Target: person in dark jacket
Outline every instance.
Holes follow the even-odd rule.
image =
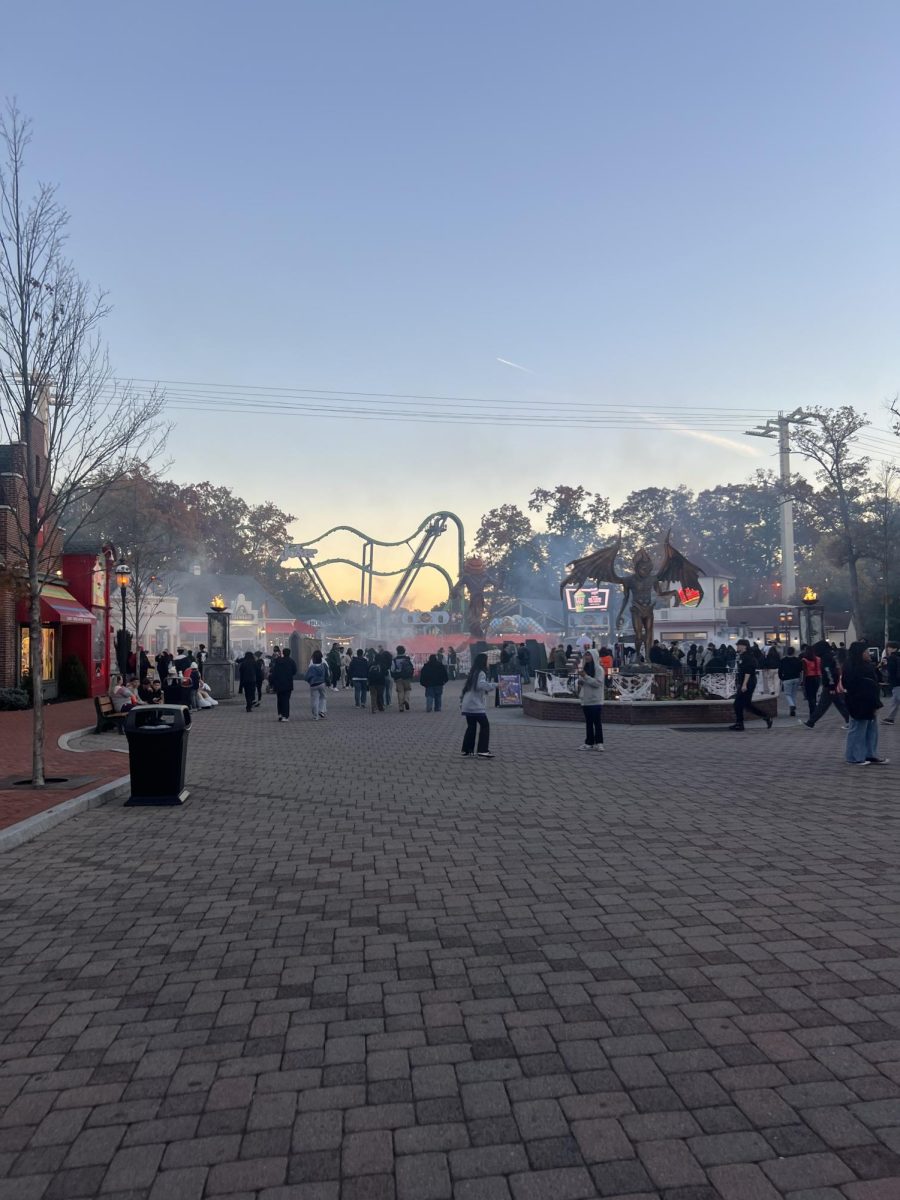
[[[260,705],[263,692],[263,686],[266,676],[266,667],[264,657],[261,651],[256,651],[255,656],[256,684],[256,706]]]
[[[244,695],[247,713],[254,710],[256,696],[256,661],[252,652],[248,650],[244,655],[239,665],[239,686]]]
[[[368,680],[369,662],[363,650],[359,649],[350,664],[348,671],[349,678],[353,685],[355,706],[365,708],[368,692]]]
[[[825,640],[814,643],[813,652],[819,659],[821,666],[821,685],[815,710],[811,712],[810,719],[805,723],[808,728],[812,728],[833,703],[847,725],[850,718],[843,696],[839,688],[841,684],[841,670],[831,646]]]
[[[431,654],[422,668],[420,673],[419,682],[425,688],[426,704],[426,712],[440,712],[442,707],[442,700],[443,688],[449,680],[448,672],[445,666],[441,663],[436,654]]]
[[[784,692],[789,704],[791,717],[796,717],[796,694],[802,674],[802,664],[793,646],[788,646],[783,657],[780,661],[778,667],[778,676],[781,681]]]
[[[892,704],[884,723],[893,724],[898,711],[900,711],[900,653],[897,642],[887,642],[886,647],[886,656],[885,668],[887,685],[891,692]]]
[[[739,639],[736,646],[737,651],[736,690],[734,699],[735,723],[728,728],[734,731],[744,731],[744,712],[749,711],[766,722],[767,728],[771,729],[774,721],[753,703],[753,695],[756,687],[757,671],[756,655],[752,652],[749,642],[745,639]]]
[[[290,701],[297,669],[296,665],[290,655],[289,651],[285,648],[279,658],[273,662],[270,674],[271,683],[276,695],[276,699],[279,722],[288,721],[290,717]]]
[[[851,765],[885,765],[889,760],[878,757],[878,724],[875,713],[881,706],[879,681],[877,671],[867,654],[865,641],[856,641],[848,648],[847,660],[842,679],[849,716],[845,756],[847,763]]]

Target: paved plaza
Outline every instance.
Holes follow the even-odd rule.
[[[345,693],[331,700],[328,720],[312,723],[301,684],[290,725],[277,724],[272,696],[251,716],[234,704],[197,716],[190,746],[190,802],[180,810],[101,807],[0,858],[0,1200],[202,1200],[581,1200],[897,1200],[900,1195],[900,766],[851,768],[842,763],[842,725],[832,712],[814,732],[782,719],[770,734],[756,721],[744,732],[609,728],[605,755],[576,753],[579,727],[531,721],[508,709],[493,717],[493,762],[459,758],[463,726],[452,694],[442,715],[426,715],[418,686],[411,714],[359,712]],[[886,730],[881,750],[900,762],[896,731]]]

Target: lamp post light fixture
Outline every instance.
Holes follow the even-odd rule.
[[[825,618],[824,608],[819,602],[818,592],[808,585],[804,588],[801,598],[801,603],[798,612],[801,642],[810,646],[825,639]]]
[[[115,568],[116,583],[120,590],[122,614],[121,635],[119,654],[119,668],[123,681],[127,675],[128,652],[127,645],[126,620],[126,594],[132,578],[131,569],[125,561],[120,561]]]

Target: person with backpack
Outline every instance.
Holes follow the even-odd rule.
[[[488,658],[486,653],[479,653],[475,658],[464,685],[461,697],[461,712],[466,717],[467,726],[462,746],[462,756],[469,758],[476,757],[476,734],[477,736],[477,757],[487,759],[496,757],[489,751],[490,727],[486,711],[486,696],[495,687],[488,678]]]
[[[341,682],[342,667],[341,654],[341,648],[337,643],[333,643],[330,649],[326,660],[330,678],[330,685],[332,691],[337,691]]]
[[[803,669],[801,662],[793,646],[787,646],[784,657],[780,660],[778,668],[778,676],[781,681],[785,696],[790,706],[789,716],[796,717],[796,695]]]
[[[395,685],[398,709],[401,712],[410,710],[409,698],[411,690],[411,686],[415,673],[413,662],[407,654],[404,646],[400,645],[391,665],[390,673]]]
[[[369,689],[368,674],[370,665],[363,649],[359,648],[351,660],[348,670],[348,678],[354,689],[354,706],[365,708]]]
[[[843,673],[843,683],[849,717],[845,754],[846,762],[851,765],[887,765],[888,759],[878,757],[878,724],[875,713],[881,707],[880,686],[877,671],[867,654],[865,641],[856,641],[848,648],[846,666]]]
[[[313,720],[325,719],[327,714],[327,705],[326,690],[330,683],[330,673],[328,664],[324,661],[321,650],[315,650],[312,655],[310,664],[304,677],[310,688],[311,711]]]
[[[368,667],[367,680],[371,704],[371,710],[373,714],[377,711],[384,712],[384,695],[385,671],[379,658],[376,654]]]
[[[255,706],[256,692],[256,663],[253,653],[247,650],[239,663],[239,679],[240,689],[244,695],[247,713],[252,712]]]
[[[270,681],[276,696],[277,709],[279,722],[289,721],[290,717],[290,701],[297,669],[288,649],[284,649],[278,658],[274,659],[270,671]]]
[[[432,654],[422,668],[420,673],[419,682],[425,688],[426,704],[426,713],[441,712],[443,689],[449,679],[448,672],[438,654]]]

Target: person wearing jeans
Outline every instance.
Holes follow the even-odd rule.
[[[476,656],[464,685],[461,701],[461,711],[466,718],[467,726],[462,745],[462,755],[467,758],[476,757],[488,759],[495,756],[489,751],[490,727],[486,711],[486,696],[494,687],[487,677],[488,662],[486,653],[481,653]]]
[[[431,654],[422,668],[419,679],[420,684],[424,687],[426,700],[426,712],[440,712],[442,707],[442,699],[443,689],[449,678],[447,669],[436,654]]]
[[[368,676],[369,664],[362,649],[359,649],[351,661],[348,670],[348,679],[353,685],[355,706],[365,708],[368,694]]]
[[[888,642],[886,646],[887,655],[886,664],[887,683],[891,691],[892,705],[887,715],[884,719],[884,723],[893,724],[900,707],[900,651],[896,642]]]
[[[289,650],[284,650],[278,659],[274,660],[270,674],[273,689],[276,695],[278,722],[287,722],[290,718],[290,702],[294,679],[297,672],[297,668],[290,655]]]
[[[778,674],[782,684],[785,696],[789,704],[789,716],[796,717],[796,695],[803,669],[800,661],[793,646],[788,646],[778,668]]]
[[[326,689],[330,682],[329,669],[320,649],[313,652],[310,664],[304,678],[310,687],[310,694],[312,719],[317,720],[326,718],[327,712]]]
[[[604,695],[605,672],[594,649],[586,649],[579,673],[581,688],[581,702],[585,723],[585,740],[579,750],[603,751],[602,706]]]
[[[399,713],[410,709],[409,700],[413,678],[415,673],[412,660],[406,653],[405,646],[397,646],[397,654],[392,661],[388,677],[393,677]]]
[[[868,656],[865,642],[857,641],[849,646],[846,666],[843,672],[843,682],[849,716],[845,755],[847,764],[864,766],[886,764],[888,760],[878,757],[878,724],[875,711],[881,706],[879,681],[875,667]]]

